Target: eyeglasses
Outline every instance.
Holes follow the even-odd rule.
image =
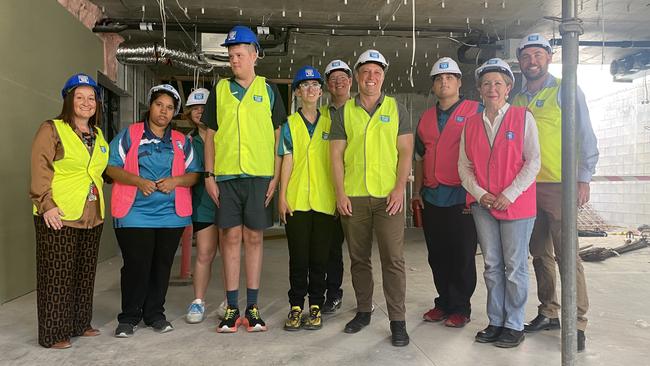
[[[337,77],[333,77],[328,80],[328,82],[333,83],[342,83],[349,80],[350,79],[346,76],[339,76]]]
[[[299,84],[299,86],[302,89],[307,89],[311,87],[311,88],[316,89],[321,89],[321,84],[317,82],[306,82]]]

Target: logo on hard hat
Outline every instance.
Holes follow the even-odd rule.
[[[236,37],[236,31],[232,31],[230,32],[229,32],[228,36],[228,40],[234,40]]]
[[[312,69],[306,69],[305,72],[305,76],[308,77],[313,77],[314,75],[314,70]]]
[[[492,59],[488,60],[486,64],[491,65],[498,64],[498,59]]]
[[[449,68],[449,63],[447,62],[442,62],[441,64],[440,62],[439,68],[441,69],[445,69]]]
[[[334,61],[336,62],[332,62],[332,67],[336,67],[340,66],[340,62],[338,61]]]
[[[528,41],[537,41],[539,40],[539,36],[537,35],[531,35],[528,37]]]
[[[379,53],[377,52],[369,52],[369,56],[370,58],[374,58],[379,59]]]
[[[204,99],[204,95],[199,93],[197,93],[194,98],[197,100],[202,100]]]
[[[509,140],[513,140],[515,136],[514,132],[512,131],[507,131],[506,134],[506,139]]]
[[[83,83],[87,84],[89,83],[89,79],[87,75],[78,75],[78,81],[79,83]]]

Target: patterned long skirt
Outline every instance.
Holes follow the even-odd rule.
[[[101,236],[103,224],[90,229],[81,229],[64,226],[61,230],[55,230],[48,228],[41,216],[34,216],[36,241],[38,332],[38,343],[44,347],[50,347],[54,344],[80,335],[91,326],[93,294],[99,243]]]

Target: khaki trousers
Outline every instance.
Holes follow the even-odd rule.
[[[537,216],[530,242],[530,252],[533,258],[533,263],[537,284],[537,292],[540,303],[538,307],[538,313],[550,318],[558,318],[560,306],[556,292],[556,262],[559,263],[562,251],[561,232],[561,220],[562,188],[560,183],[537,183]],[[579,256],[577,256],[576,271],[577,297],[577,328],[584,331],[587,324],[586,314],[589,306],[586,284],[583,266]]]
[[[390,217],[386,211],[386,198],[358,197],[350,197],[352,205],[352,216],[342,216],[342,223],[350,254],[352,282],[357,301],[357,308],[359,312],[371,312],[374,283],[373,279],[371,257],[373,237],[373,232],[377,239],[382,271],[383,290],[388,309],[389,321],[405,321],[405,298],[406,284],[405,267],[403,251],[404,247],[404,211]]]

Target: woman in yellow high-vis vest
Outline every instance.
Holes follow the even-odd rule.
[[[100,90],[96,82],[87,74],[75,74],[67,81],[62,91],[63,105],[61,113],[54,119],[41,124],[32,145],[30,195],[33,205],[36,240],[38,332],[38,343],[44,347],[62,349],[71,347],[70,339],[77,336],[90,337],[99,335],[100,331],[91,327],[93,292],[98,250],[104,216],[103,180],[102,176],[108,161],[108,146],[99,127],[101,123],[101,109],[98,105]]]
[[[336,202],[330,169],[329,146],[329,136],[331,121],[328,117],[321,114],[317,107],[318,100],[322,94],[322,79],[318,70],[310,66],[305,66],[297,71],[292,84],[292,89],[301,102],[301,108],[288,117],[288,121],[282,128],[282,141],[278,148],[278,155],[282,156],[281,182],[279,197],[279,215],[285,226],[289,250],[289,276],[291,288],[288,293],[290,305],[290,310],[283,329],[290,331],[304,329],[316,330],[322,328],[321,309],[325,300],[326,276],[331,237],[336,227],[335,215]],[[307,294],[309,298],[309,310],[303,317],[304,299]]]

